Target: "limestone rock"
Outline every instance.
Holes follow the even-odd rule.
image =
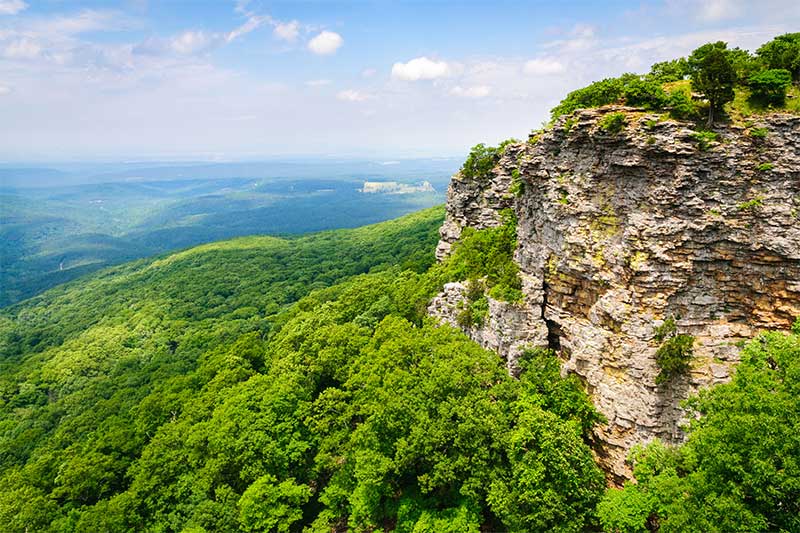
[[[768,328],[788,328],[800,312],[800,117],[777,114],[760,118],[755,126],[769,130],[766,139],[751,138],[742,128],[719,126],[717,141],[701,151],[690,124],[666,119],[639,109],[611,106],[575,112],[567,132],[564,117],[540,137],[509,147],[488,180],[468,180],[457,174],[448,189],[447,215],[436,257],[444,258],[465,227],[484,228],[500,224],[499,210],[513,207],[518,217],[518,246],[515,257],[522,271],[524,304],[517,306],[491,300],[489,318],[482,327],[466,330],[475,340],[505,357],[512,372],[518,355],[525,346],[548,345],[557,351],[564,371],[579,374],[608,424],[598,430],[600,461],[616,481],[631,475],[624,459],[632,445],[658,437],[670,443],[684,439],[681,425],[685,416],[678,403],[700,388],[727,380],[740,355],[736,343]],[[668,317],[675,317],[679,332],[695,336],[692,371],[667,384],[655,385],[656,374],[654,328]],[[454,325],[464,285],[451,283],[430,305],[429,314]],[[618,135],[603,131],[598,122],[609,111],[626,113],[627,125]],[[509,193],[512,170],[519,169],[525,188],[518,198]]]

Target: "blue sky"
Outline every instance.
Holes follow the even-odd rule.
[[[0,161],[151,159],[242,160],[291,155],[329,155],[363,157],[420,157],[460,155],[477,142],[495,143],[510,136],[523,137],[546,119],[548,110],[568,91],[594,80],[628,71],[645,72],[651,63],[684,55],[702,43],[719,39],[750,50],[777,34],[800,30],[800,8],[796,1],[688,0],[586,2],[368,1],[122,0],[116,1],[0,0]]]

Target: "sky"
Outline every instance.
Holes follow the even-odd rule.
[[[652,63],[685,55],[704,42],[720,40],[752,50],[778,34],[800,30],[800,4],[797,0],[528,1],[429,1],[102,0],[0,0],[0,163],[77,160],[179,160],[232,161],[291,156],[327,156],[377,158],[458,156],[480,141],[494,144],[508,137],[524,138],[548,118],[548,111],[569,91],[623,72],[646,72]]]

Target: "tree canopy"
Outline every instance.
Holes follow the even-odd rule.
[[[793,333],[777,332],[766,333],[747,344],[732,382],[703,391],[688,404],[698,416],[690,423],[688,441],[675,449],[656,442],[631,453],[637,484],[628,483],[622,490],[610,490],[599,507],[599,516],[606,531],[644,531],[657,529],[661,532],[722,532],[799,531],[800,526],[800,320]]]

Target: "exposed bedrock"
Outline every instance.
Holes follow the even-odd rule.
[[[582,111],[559,120],[550,131],[508,147],[489,178],[468,180],[456,173],[448,190],[447,214],[436,255],[442,259],[465,227],[483,228],[500,224],[499,210],[513,207],[518,218],[516,259],[522,271],[524,303],[517,305],[490,300],[489,316],[482,326],[465,329],[475,340],[505,357],[512,372],[523,348],[537,346],[553,347],[561,358],[563,371],[580,375],[596,406],[609,422],[597,430],[599,459],[613,480],[631,475],[624,459],[632,445],[658,437],[670,443],[682,440],[680,401],[701,387],[728,380],[740,354],[737,344],[764,329],[787,329],[800,313],[800,116],[774,115],[756,120],[754,126],[768,129],[767,138],[757,138],[741,127],[719,126],[716,139],[702,150],[691,125],[633,108],[609,107]],[[655,328],[670,316],[676,320],[678,332],[695,337],[690,372],[657,386]],[[455,325],[458,304],[465,297],[463,284],[452,283],[430,303],[429,314]],[[615,135],[599,126],[604,114],[623,111],[627,126]],[[522,193],[515,196],[509,192],[515,168],[524,184]]]

